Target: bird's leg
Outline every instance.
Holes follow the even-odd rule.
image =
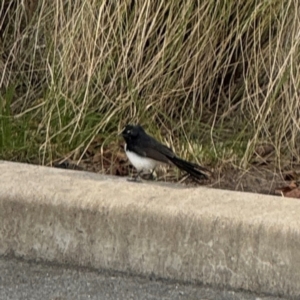
[[[136,175],[131,178],[128,178],[127,181],[136,182],[140,182],[142,181],[137,179],[139,178],[141,173],[142,173],[143,170],[140,170]]]

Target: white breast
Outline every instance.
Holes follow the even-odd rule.
[[[148,170],[152,170],[160,163],[150,158],[148,158],[140,156],[133,152],[126,149],[126,144],[125,146],[125,151],[128,158],[132,165],[136,168],[138,172],[143,170],[147,171]]]

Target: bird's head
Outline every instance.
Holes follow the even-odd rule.
[[[131,140],[136,138],[140,135],[139,134],[144,132],[144,129],[139,125],[133,125],[129,124],[125,126],[125,127],[121,133],[121,134],[125,140]]]

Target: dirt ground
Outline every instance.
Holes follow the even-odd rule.
[[[219,174],[217,179],[215,179],[211,185],[212,187],[224,189],[241,191],[258,193],[267,194],[275,194],[275,190],[276,190],[289,184],[284,178],[284,174],[270,170],[266,167],[263,166],[259,167],[252,167],[247,170],[238,170],[230,169]]]
[[[149,174],[142,174],[142,180],[156,180],[161,181],[176,182],[180,184],[191,186],[198,186],[202,185],[220,189],[232,190],[275,195],[277,190],[289,185],[291,181],[284,180],[284,174],[275,173],[265,168],[252,168],[246,171],[230,169],[223,173],[220,173],[210,180],[196,181],[187,175],[182,176],[178,178],[175,176],[173,171],[166,170],[164,175],[164,170],[160,170],[154,179],[149,177]],[[127,166],[128,172],[124,172],[123,174],[113,174],[110,172],[106,172],[101,168],[97,168],[96,166],[78,167],[68,162],[68,166],[62,165],[61,167],[69,169],[82,170],[86,171],[119,176],[125,176],[129,178],[137,173],[135,171],[131,166]]]
[[[298,198],[299,190],[297,182],[299,173],[295,167],[291,171],[288,167],[283,171],[277,170],[272,166],[272,162],[268,162],[265,160],[261,163],[256,161],[246,170],[235,168],[231,166],[215,170],[208,168],[213,174],[212,179],[197,182],[188,175],[178,171],[174,166],[167,169],[160,169],[155,172],[154,180],[173,182],[191,186],[204,185],[215,188],[240,191],[268,194],[275,194],[280,196],[285,195],[282,191],[291,186],[297,187],[297,193],[296,198]],[[123,149],[123,145],[118,144],[114,145],[116,151],[112,151],[112,148],[102,149],[99,148],[99,143],[91,145],[85,155],[77,165],[77,160],[64,159],[53,163],[54,167],[88,171],[93,172],[118,176],[125,176],[129,177],[135,174],[135,171],[128,161]],[[146,173],[142,178],[146,180],[150,180]]]

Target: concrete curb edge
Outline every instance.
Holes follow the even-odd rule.
[[[183,281],[189,281],[280,296],[300,297],[300,200],[277,197],[212,189],[203,187],[189,188],[167,184],[151,183],[140,184],[128,182],[123,178],[116,178],[83,172],[63,170],[23,164],[0,161],[0,255],[12,254],[27,259],[40,259],[48,261],[148,275]]]

